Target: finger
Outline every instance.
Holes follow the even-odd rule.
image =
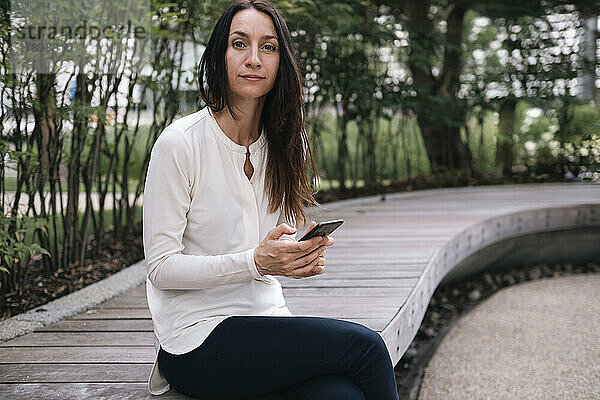
[[[294,277],[298,279],[305,277],[309,277],[322,274],[324,271],[325,260],[321,256],[318,263],[307,272],[306,273],[302,272],[298,272],[298,276]]]
[[[310,276],[319,275],[323,273],[324,271],[324,266],[320,265],[315,267],[310,271]]]
[[[276,240],[284,234],[292,234],[296,233],[297,229],[293,227],[291,227],[285,223],[283,223],[269,231],[266,237],[272,240]]]
[[[312,270],[311,269],[307,275],[308,276],[312,276],[322,274],[324,271],[324,267],[326,263],[325,259],[322,256],[321,258],[320,256],[319,261],[316,266],[314,266]]]
[[[305,268],[312,264],[317,265],[319,261],[319,258],[321,254],[322,249],[315,249],[310,253],[298,259],[291,264],[292,268],[292,272],[301,269]]]
[[[316,221],[312,220],[309,225],[306,229],[304,233],[305,234],[309,232],[316,226],[317,226],[317,225]]]
[[[323,246],[318,246],[318,247],[306,254],[300,257],[299,257],[291,263],[293,268],[292,269],[302,268],[303,267],[313,261],[314,259],[319,257],[325,249],[325,247]]]
[[[306,254],[311,252],[318,248],[323,242],[323,238],[318,236],[308,240],[294,243],[296,246],[294,252],[298,259]]]
[[[293,277],[298,278],[306,277],[311,276],[311,272],[315,267],[319,266],[320,259],[321,258],[317,257],[315,259],[308,264],[301,267],[295,268],[291,273]]]
[[[316,237],[310,240],[316,239],[315,244],[307,248],[307,250],[302,250],[304,246],[299,249],[297,246],[304,243],[302,242],[298,243],[289,241],[281,245],[282,250],[291,256],[291,261],[288,259],[287,263],[291,264],[292,270],[306,265],[316,257],[324,252],[326,248]]]
[[[311,276],[319,274],[324,272],[324,267],[326,264],[326,260],[324,256],[320,256],[308,265],[314,265],[312,269],[303,275],[306,276]],[[304,267],[301,267],[296,270],[300,270]],[[300,272],[303,273],[305,272]]]

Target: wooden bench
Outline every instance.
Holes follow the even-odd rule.
[[[328,211],[311,209],[308,216],[316,221],[343,217],[347,222],[333,236],[337,243],[328,250],[326,272],[320,276],[302,280],[280,277],[288,307],[296,315],[322,316],[356,321],[379,332],[385,340],[393,362],[397,363],[415,336],[433,292],[443,279],[457,279],[493,264],[497,266],[523,242],[533,243],[540,259],[558,256],[600,259],[600,187],[593,184],[541,184],[430,190],[387,195],[382,202],[379,196],[324,204]],[[146,382],[154,355],[152,327],[143,285],[124,295],[104,303],[89,311],[45,327],[35,332],[0,344],[0,398],[155,398],[147,393]],[[556,238],[579,240],[578,247],[568,246],[557,250]],[[184,397],[172,390],[159,398],[172,399]],[[530,260],[536,260],[534,252],[529,252]]]

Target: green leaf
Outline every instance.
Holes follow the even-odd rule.
[[[13,260],[11,256],[7,255],[5,255],[4,258],[6,265],[8,265],[8,267],[12,269],[13,265]]]

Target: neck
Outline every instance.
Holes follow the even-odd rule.
[[[239,119],[235,120],[231,115],[227,107],[218,112],[214,112],[215,119],[223,131],[230,139],[236,143],[247,147],[258,139],[260,133],[258,129],[264,101],[264,97],[259,99],[250,99],[238,100],[232,103],[232,108]]]

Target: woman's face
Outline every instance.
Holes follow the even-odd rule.
[[[279,64],[279,44],[274,26],[269,16],[253,9],[246,9],[235,14],[232,20],[225,57],[230,94],[235,98],[256,99],[266,95],[273,86],[277,75]]]

